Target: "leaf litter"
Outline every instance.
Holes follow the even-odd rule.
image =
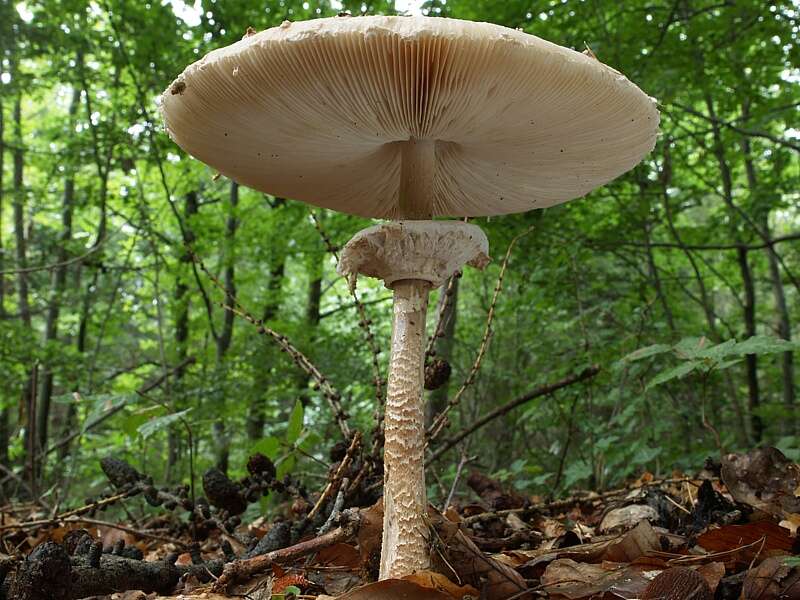
[[[360,441],[354,436],[344,457],[333,466],[325,490],[311,495],[289,476],[277,480],[272,462],[262,456],[250,457],[248,477],[235,482],[217,470],[203,477],[205,497],[194,500],[187,488],[158,488],[152,480],[118,459],[104,459],[103,469],[113,486],[108,496],[53,518],[42,517],[34,505],[3,506],[1,515],[0,596],[3,600],[107,600],[191,600],[243,597],[255,600],[507,600],[545,598],[557,600],[620,599],[759,599],[800,598],[800,547],[796,532],[800,517],[800,468],[775,448],[759,448],[743,454],[728,454],[695,477],[679,474],[659,481],[647,472],[624,488],[599,493],[585,492],[553,502],[537,502],[477,471],[467,479],[477,501],[448,507],[444,512],[429,508],[432,570],[377,583],[382,521],[382,501],[363,492],[375,488],[376,475],[358,477],[365,465],[356,451]],[[95,513],[120,500],[141,494],[162,512],[145,522],[118,524],[95,519]],[[243,507],[270,492],[283,498],[278,517],[242,523]],[[348,489],[349,482],[358,480],[364,489]]]

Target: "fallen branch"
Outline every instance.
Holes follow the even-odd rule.
[[[536,398],[550,394],[560,389],[581,381],[592,378],[598,374],[600,370],[599,366],[593,365],[576,374],[565,378],[555,383],[544,385],[497,408],[482,416],[457,434],[443,441],[442,446],[436,449],[428,459],[428,464],[438,460],[441,456],[475,431],[495,419],[506,414],[512,410]]]
[[[236,581],[249,578],[270,568],[273,564],[292,560],[318,551],[334,544],[348,540],[356,534],[360,523],[360,513],[356,510],[349,510],[342,513],[343,524],[330,532],[285,548],[250,558],[233,562],[226,565],[221,576],[214,583],[212,590],[217,593],[224,593],[229,585]]]

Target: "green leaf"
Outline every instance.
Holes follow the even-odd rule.
[[[298,439],[303,427],[304,409],[303,404],[298,400],[296,402],[289,419],[286,435],[286,442],[289,444],[294,444]]]
[[[708,340],[704,337],[688,337],[680,340],[673,348],[676,353],[680,358],[689,359],[697,358],[701,353],[708,350]]]
[[[737,343],[735,339],[731,339],[719,344],[714,345],[702,350],[698,351],[695,356],[698,358],[706,358],[718,361],[731,354]]]
[[[671,346],[663,344],[655,344],[641,348],[623,357],[623,360],[632,362],[667,352],[671,350]]]
[[[753,354],[766,354],[790,351],[798,350],[799,345],[795,342],[788,341],[783,339],[770,336],[758,335],[750,338],[737,344],[732,354],[742,355]]]
[[[114,394],[100,394],[102,395],[91,396],[82,400],[92,402],[92,407],[88,415],[83,424],[82,430],[85,432],[92,427],[106,415],[110,412],[115,411],[127,404],[135,401],[139,398],[134,394],[124,394],[120,395]]]
[[[274,461],[277,457],[281,444],[279,438],[271,436],[260,440],[251,447],[250,454],[261,453]]]
[[[138,429],[139,434],[146,438],[160,431],[165,429],[182,418],[192,410],[192,407],[179,412],[153,418],[141,425]]]
[[[647,390],[676,378],[681,378],[693,371],[702,365],[702,363],[698,361],[691,361],[682,364],[676,367],[662,372],[654,378],[647,384],[646,389]]]
[[[290,453],[284,461],[283,461],[277,466],[276,475],[277,480],[283,479],[284,476],[293,472],[295,466],[296,460],[294,455]]]

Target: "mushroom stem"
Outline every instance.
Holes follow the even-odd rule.
[[[428,532],[425,517],[427,506],[424,465],[424,414],[422,396],[424,373],[425,326],[430,283],[422,280],[408,279],[393,283],[394,300],[392,344],[385,414],[384,483],[384,513],[380,579],[398,578],[429,567]]]
[[[435,146],[435,140],[411,138],[406,142],[402,143],[401,162],[401,177],[398,211],[401,218],[405,219],[422,220],[432,218],[431,198],[434,198]]]

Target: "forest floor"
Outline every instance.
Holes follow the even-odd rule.
[[[86,598],[123,600],[248,598],[254,600],[343,599],[352,600],[510,600],[528,598],[579,599],[757,599],[800,598],[800,545],[795,533],[800,520],[800,468],[772,447],[710,461],[694,477],[678,473],[661,481],[646,473],[622,489],[602,492],[581,492],[556,502],[526,497],[476,471],[466,478],[476,502],[450,506],[443,512],[430,508],[431,570],[404,579],[375,582],[380,553],[382,506],[363,491],[380,489],[364,468],[369,462],[356,460],[357,435],[348,448],[340,448],[323,491],[310,495],[288,477],[277,482],[273,464],[260,454],[250,458],[247,477],[235,483],[214,469],[203,476],[204,497],[194,501],[190,488],[160,488],[125,462],[108,457],[101,462],[114,491],[80,508],[49,517],[33,504],[17,504],[0,508],[0,600],[70,600]],[[162,513],[141,521],[106,522],[95,514],[139,494]],[[279,518],[240,522],[247,505],[270,492],[284,495]]]

